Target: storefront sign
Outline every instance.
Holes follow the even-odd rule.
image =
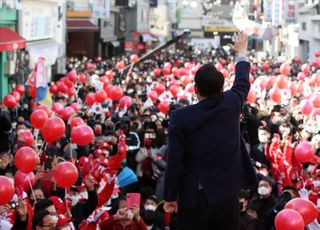
[[[110,0],[94,0],[93,3],[93,11],[92,13],[93,17],[103,19],[109,18],[110,16]]]

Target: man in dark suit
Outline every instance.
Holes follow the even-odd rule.
[[[195,76],[195,87],[199,103],[173,111],[170,116],[168,162],[165,179],[164,206],[165,211],[178,213],[178,225],[181,230],[196,229],[207,230],[237,230],[240,226],[239,204],[237,195],[241,188],[256,182],[255,174],[243,141],[240,135],[240,114],[250,88],[249,77],[250,65],[246,57],[247,49],[247,36],[243,33],[239,33],[232,48],[238,52],[235,80],[231,90],[223,92],[224,76],[211,64],[206,64],[199,68]]]

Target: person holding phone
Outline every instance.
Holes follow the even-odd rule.
[[[224,92],[224,75],[211,63],[202,65],[195,74],[195,90],[199,103],[175,110],[170,114],[169,131],[168,161],[165,179],[164,203],[164,210],[171,213],[177,213],[179,229],[188,230],[200,229],[205,230],[236,230],[240,228],[240,221],[238,195],[241,188],[256,183],[255,173],[245,147],[244,142],[240,135],[240,115],[250,89],[249,75],[250,65],[246,56],[248,40],[246,35],[242,31],[236,37],[234,46],[230,46],[238,52],[234,83],[231,89]]]

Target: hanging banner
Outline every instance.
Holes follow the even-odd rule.
[[[98,18],[102,19],[109,18],[110,16],[110,0],[94,0],[93,2],[93,6],[92,15],[94,18]]]
[[[290,0],[286,0],[285,3],[285,21],[287,24],[296,23],[297,21],[297,6],[296,1]]]

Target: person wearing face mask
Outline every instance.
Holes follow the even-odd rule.
[[[145,130],[144,141],[144,147],[141,147],[139,151],[136,156],[136,161],[138,162],[137,173],[137,174],[140,179],[142,185],[149,186],[155,189],[156,183],[156,182],[153,177],[155,172],[157,171],[157,167],[154,163],[155,160],[157,156],[158,150],[155,146],[155,137],[156,135],[154,129],[148,128]]]
[[[240,230],[256,230],[258,225],[258,220],[247,213],[247,209],[249,201],[249,194],[245,190],[241,190],[239,196],[240,215],[241,217],[241,226]]]
[[[129,209],[127,208],[120,208],[115,215],[111,216],[110,218],[106,218],[105,220],[100,223],[100,229],[103,230],[148,230],[148,229],[143,219],[142,217],[141,219],[139,207],[135,206]]]
[[[272,181],[269,177],[265,177],[260,180],[260,181],[258,185],[257,194],[257,196],[253,198],[250,202],[251,203],[256,207],[257,207],[257,217],[259,222],[257,230],[258,229],[268,229],[269,223],[268,223],[264,221],[264,217],[268,211],[272,209],[274,206],[276,202],[274,195],[272,195]]]
[[[269,147],[270,137],[270,135],[271,137],[269,128],[265,126],[262,126],[258,128],[258,132],[259,144],[254,146],[251,150],[250,153],[250,157],[255,161],[267,166],[269,169],[270,167],[270,163],[266,156],[265,152]]]
[[[148,196],[143,203],[142,216],[145,222],[148,227],[148,229],[157,230],[155,229],[164,230],[165,228],[165,223],[163,214],[159,212],[159,211],[157,208],[157,203],[158,201],[156,196],[152,195],[153,196]]]

